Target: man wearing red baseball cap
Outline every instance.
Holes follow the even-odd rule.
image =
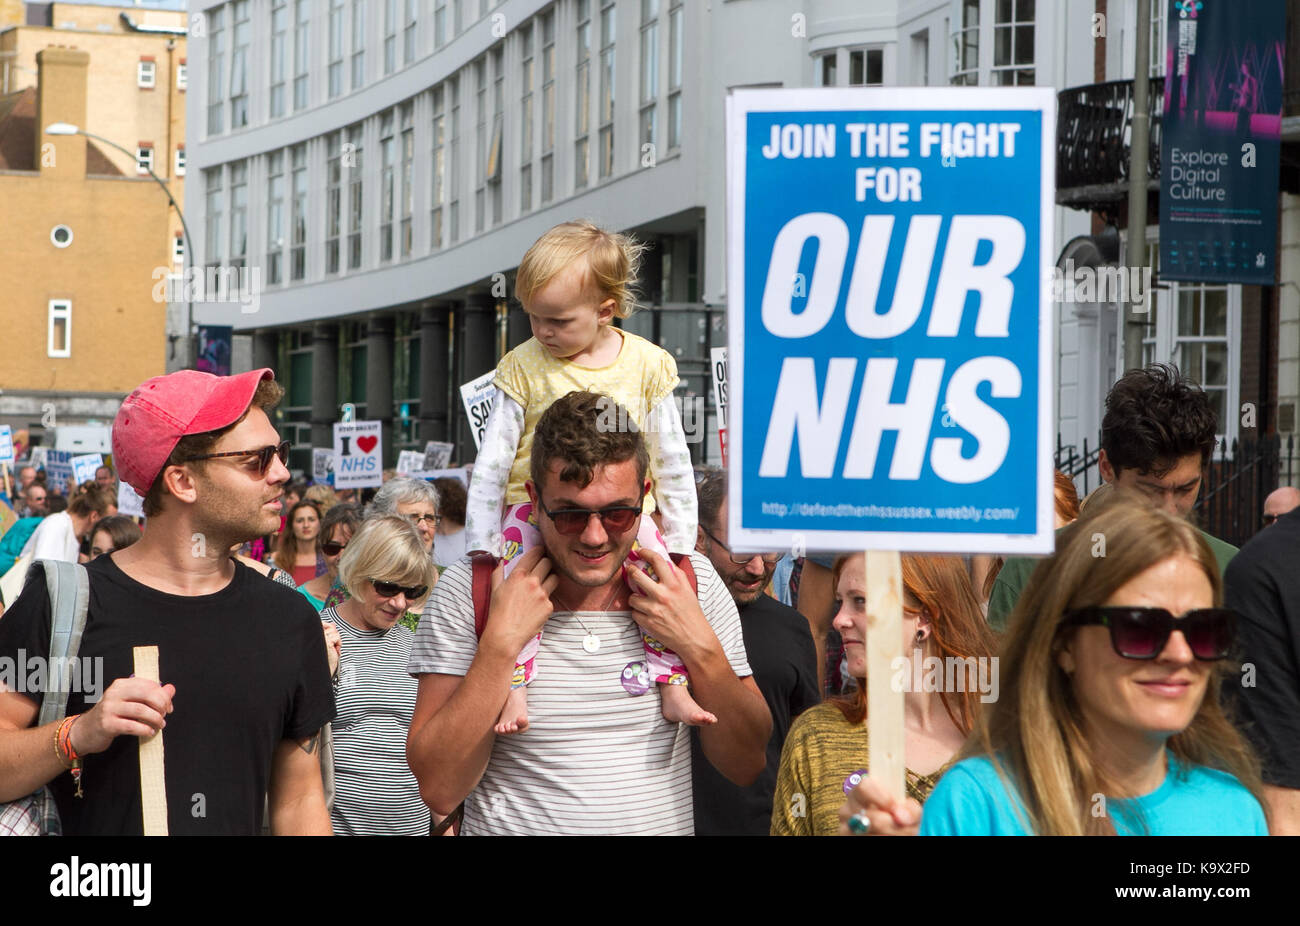
[[[169,834],[256,835],[260,829],[264,795],[269,795],[270,827],[277,834],[330,834],[317,749],[320,729],[334,717],[334,702],[319,621],[307,600],[231,559],[230,547],[278,527],[287,452],[268,416],[283,394],[270,369],[223,378],[188,370],[148,380],[126,398],[114,422],[111,444],[119,477],[143,496],[148,528],[138,543],[89,563],[89,609],[78,660],[83,667],[97,663],[103,671],[80,674],[110,682],[100,690],[71,690],[65,722],[34,728],[44,691],[0,691],[0,802],[18,799],[50,784],[66,835],[135,834],[143,833],[139,738],[164,729],[166,819]],[[0,621],[0,659],[48,655],[52,609],[43,583],[32,582]],[[157,646],[160,682],[134,677],[133,647]],[[78,779],[64,772],[77,765]]]

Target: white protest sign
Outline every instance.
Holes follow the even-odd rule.
[[[727,348],[719,347],[710,349],[710,368],[714,391],[720,449],[724,467],[727,461],[726,439],[728,392],[727,361]]]
[[[88,481],[94,481],[97,469],[103,465],[103,458],[100,453],[79,455],[71,459],[71,463],[75,484],[80,485]]]
[[[448,467],[454,447],[454,443],[435,441],[428,441],[425,446],[423,463],[421,468],[426,471],[444,469]]]
[[[4,425],[0,427],[0,463],[7,463],[12,464],[14,461],[14,452],[11,426]]]
[[[496,371],[490,371],[459,387],[474,440],[476,448],[481,447],[482,438],[486,428],[496,390],[493,384]]]
[[[399,455],[395,470],[400,474],[417,474],[422,473],[425,456],[421,452],[409,450],[401,450]]]
[[[336,488],[352,488],[375,487],[382,485],[383,478],[381,433],[382,421],[375,420],[333,424],[334,484]]]
[[[333,448],[312,448],[312,470],[313,480],[318,483],[328,482],[333,471]]]
[[[124,481],[119,481],[118,485],[117,502],[118,514],[136,517],[144,517],[143,504],[143,498],[128,484]]]
[[[462,482],[468,489],[470,478],[470,473],[468,467],[461,467],[459,468],[447,468],[422,471],[419,475],[426,480],[430,481],[443,478],[452,478]]]

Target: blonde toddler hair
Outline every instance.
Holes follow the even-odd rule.
[[[606,297],[615,300],[614,315],[618,318],[628,318],[636,308],[634,288],[638,278],[641,258],[647,246],[624,234],[609,232],[588,221],[580,220],[557,225],[541,236],[528,250],[519,264],[516,279],[516,295],[520,302],[526,304],[561,272],[579,258],[586,258],[589,270],[587,280],[595,285]]]

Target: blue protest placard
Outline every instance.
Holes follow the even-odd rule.
[[[72,459],[81,454],[77,451],[54,450],[50,449],[45,455],[44,468],[47,476],[46,485],[62,493],[69,482],[73,477]]]
[[[806,549],[1042,553],[1053,550],[1051,277],[1055,99],[1047,88],[735,90],[727,108],[730,540],[738,550]]]

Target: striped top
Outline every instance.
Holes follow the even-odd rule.
[[[417,683],[406,671],[414,637],[410,630],[399,625],[387,631],[364,631],[354,628],[331,608],[322,611],[321,619],[335,624],[342,639],[342,650],[336,695],[336,718],[332,727],[335,795],[331,818],[335,835],[429,835],[430,813],[419,794],[418,784],[405,759],[405,745],[416,701]]]
[[[555,612],[545,626],[535,665],[536,675],[528,687],[529,730],[495,739],[485,775],[465,801],[464,835],[644,834],[691,835],[694,830],[689,728],[663,719],[657,688],[642,696],[630,696],[620,683],[627,664],[645,659],[643,644],[630,612],[585,612]],[[447,568],[432,593],[420,622],[410,663],[411,674],[432,673],[465,676],[476,652],[470,562],[464,559]],[[750,676],[735,602],[705,556],[692,554],[702,610],[716,633],[733,671],[740,677]],[[589,654],[583,649],[584,625],[601,640],[598,652]],[[510,679],[502,678],[503,696]]]

